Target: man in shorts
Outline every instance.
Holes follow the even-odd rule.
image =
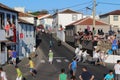
[[[31,58],[32,57],[27,58],[29,59],[29,63],[27,65],[29,66],[31,75],[34,77],[36,76],[35,72],[33,71],[35,71],[35,67],[34,63]]]
[[[77,67],[77,62],[75,58],[74,57],[73,63],[72,61],[69,65],[69,69],[71,69],[73,73],[72,76],[76,76],[75,75]]]

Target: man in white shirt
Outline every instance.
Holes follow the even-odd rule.
[[[115,74],[115,80],[120,80],[120,60],[117,60],[117,62],[114,66]]]
[[[79,53],[75,56],[77,56],[76,61],[77,59],[77,62],[81,61],[82,53],[83,53],[82,48],[80,51],[79,49]]]
[[[3,68],[0,68],[0,72],[1,76],[0,74],[1,80],[8,80],[6,76],[6,74],[3,70]]]
[[[82,59],[83,57],[82,62],[84,63],[87,59],[87,55],[90,55],[86,52],[88,51],[86,49],[82,54]]]
[[[98,61],[100,57],[99,49],[97,52],[96,49],[93,53],[93,60],[95,61],[95,65],[98,64]]]

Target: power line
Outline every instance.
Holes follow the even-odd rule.
[[[102,2],[98,2],[98,4],[103,4],[114,5],[120,5],[120,4],[116,3],[112,3]]]
[[[92,0],[89,1],[88,3],[88,1],[83,3],[70,6],[62,8],[56,9],[57,10],[62,10],[70,8],[78,7],[79,6],[88,4],[92,2]],[[48,10],[46,9],[48,12],[54,12],[56,10],[54,9]],[[30,11],[32,11],[31,9]],[[28,10],[28,9],[27,8],[27,10]]]

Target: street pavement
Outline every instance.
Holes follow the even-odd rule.
[[[40,78],[44,79],[44,80],[47,80],[47,78],[49,78],[49,80],[56,80],[58,78],[58,74],[60,73],[60,70],[61,68],[65,68],[66,69],[66,72],[70,78],[71,77],[69,76],[69,69],[68,69],[68,64],[72,61],[74,55],[74,52],[70,50],[72,50],[67,48],[65,45],[63,46],[63,45],[59,46],[57,44],[56,40],[55,40],[52,37],[53,43],[54,43],[54,46],[52,47],[53,53],[54,53],[54,61],[53,61],[53,64],[49,66],[49,68],[51,68],[51,66],[54,66],[54,69],[52,69],[51,75],[54,75],[52,77],[47,75],[46,76],[44,75],[45,77],[44,78],[42,74],[46,74],[46,67],[48,69],[48,66],[47,65],[49,65],[49,64],[47,64],[48,63],[48,61],[46,61],[47,63],[41,65],[45,65],[46,64],[46,66],[43,66],[42,71],[44,71],[44,72],[40,72],[42,76],[40,76]],[[107,73],[109,69],[109,68],[111,68],[111,69],[113,68],[113,65],[111,66],[111,64],[107,64],[107,66],[111,66],[112,67],[107,68],[100,65],[98,65],[96,66],[89,63],[80,63],[80,62],[78,64],[77,74],[76,74],[77,80],[79,80],[78,77],[80,75],[81,72],[81,68],[82,66],[87,66],[89,71],[90,70],[95,75],[96,80],[102,80],[105,73]],[[42,35],[42,43],[40,44],[40,49],[42,49],[44,54],[45,54],[46,58],[48,60],[48,51],[49,51],[49,41],[50,41],[51,37],[48,36],[48,35],[44,34]],[[45,71],[43,69],[45,69]],[[64,44],[64,43],[63,44]],[[52,67],[53,68],[53,67]],[[49,72],[49,71],[48,71]]]
[[[40,36],[42,40],[38,49],[37,50],[38,56],[35,58],[31,58],[35,61],[37,72],[38,70],[36,78],[33,78],[29,73],[29,71],[28,67],[24,66],[28,63],[28,59],[26,58],[22,59],[22,61],[18,64],[20,68],[27,80],[58,80],[58,76],[60,72],[61,67],[62,68],[65,68],[69,78],[70,78],[70,76],[68,66],[71,61],[72,61],[74,54],[73,48],[72,47],[68,47],[69,45],[62,43],[62,45],[60,46],[57,45],[57,41],[53,38],[52,38],[47,34],[43,34],[41,35],[43,36],[39,35]],[[104,67],[100,65],[95,66],[95,65],[88,63],[83,63],[79,62],[78,64],[76,76],[77,78],[77,80],[79,80],[78,78],[81,73],[81,67],[83,66],[87,66],[89,71],[91,71],[95,76],[95,80],[102,80],[105,73],[107,73],[109,69],[113,69],[113,64],[107,64],[107,67]],[[15,80],[16,76],[16,72],[14,66],[12,65],[7,65],[3,67],[5,68],[4,69],[7,73],[7,77],[8,75],[9,80]],[[54,46],[52,48],[54,55],[54,59],[53,64],[49,64],[48,60],[49,44],[50,39],[52,39],[52,40],[54,44]]]

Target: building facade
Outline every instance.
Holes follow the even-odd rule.
[[[87,29],[89,26],[89,30],[92,31],[93,27],[93,19],[88,17],[89,18],[84,18],[70,24],[66,26],[66,28],[65,32],[66,30],[65,35],[65,40],[66,42],[70,42],[74,43],[75,41],[75,35],[73,35],[79,31],[80,32],[84,32],[86,28]],[[110,25],[101,21],[97,20],[95,20],[95,24],[96,24],[94,29],[96,30],[96,33],[98,33],[98,29],[102,30],[100,29],[102,29],[104,33],[108,33],[108,32],[110,29]]]
[[[17,46],[18,48],[17,43],[17,39],[16,37],[18,34],[17,35],[18,29],[17,30],[18,25],[18,12],[12,9],[7,6],[0,3],[0,38],[1,36],[0,41],[0,64],[5,64],[7,62],[8,56],[8,51],[9,49],[13,49],[17,51],[18,51]]]
[[[80,19],[82,19],[83,16],[82,13],[79,13],[75,11],[68,9],[65,10],[60,12],[57,12],[57,13],[53,15],[53,28],[57,29],[56,30],[57,37],[62,41],[64,42],[65,40],[65,33],[64,32],[65,26]]]
[[[118,31],[116,30],[120,30],[120,10],[116,10],[105,14],[100,15],[100,19],[105,22],[111,25],[112,30],[116,32]]]
[[[34,27],[35,29],[34,24],[32,24],[24,20],[20,19],[19,20],[19,44],[18,42],[19,46],[19,58],[28,57],[31,52],[33,52],[33,49],[35,45],[35,40],[34,29]]]
[[[52,26],[53,18],[50,14],[49,16],[47,16],[43,18],[40,19],[41,26],[42,24],[45,30],[46,31],[50,31],[54,28]]]

